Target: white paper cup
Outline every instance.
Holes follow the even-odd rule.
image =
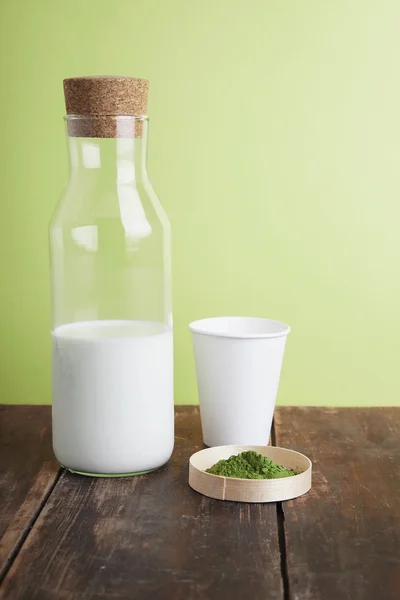
[[[215,446],[235,444],[246,445],[268,445],[287,334],[290,332],[290,327],[283,323],[269,319],[240,317],[217,317],[196,321],[190,324],[189,328],[192,333],[203,436],[204,443],[209,446]]]

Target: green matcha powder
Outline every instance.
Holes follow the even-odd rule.
[[[214,465],[206,470],[207,473],[227,477],[249,479],[272,479],[288,477],[297,475],[296,471],[282,466],[275,463],[266,457],[254,451],[246,451],[237,455],[233,455],[228,459],[219,461]]]

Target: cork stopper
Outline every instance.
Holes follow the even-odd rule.
[[[68,135],[75,137],[102,137],[106,138],[123,137],[141,137],[143,130],[143,121],[146,117],[149,82],[143,79],[113,76],[96,76],[64,79],[64,90],[68,128]]]

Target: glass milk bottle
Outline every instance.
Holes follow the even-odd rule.
[[[66,125],[69,153],[70,173],[68,182],[50,227],[52,302],[53,418],[53,447],[57,459],[69,470],[89,475],[125,476],[154,470],[168,461],[172,452],[174,437],[173,384],[173,352],[171,290],[170,233],[169,221],[150,183],[146,166],[148,127],[147,108],[148,80],[120,77],[85,77],[64,80],[64,90],[67,110]]]

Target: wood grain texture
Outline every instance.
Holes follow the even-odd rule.
[[[246,505],[209,499],[193,491],[188,485],[188,458],[194,452],[202,448],[198,407],[177,407],[176,426],[176,443],[173,457],[168,465],[156,473],[125,479],[92,479],[67,473],[63,474],[3,583],[0,594],[1,599],[35,600],[74,599],[96,600],[102,598],[141,600],[266,600],[283,599],[277,526],[276,505]]]
[[[36,406],[0,406],[0,581],[7,568],[10,560],[29,529],[55,481],[59,471],[59,466],[53,455],[51,444],[51,416],[50,407]]]
[[[275,420],[276,443],[305,453],[313,462],[313,487],[307,495],[283,504],[289,596],[290,600],[397,600],[400,596],[400,408],[343,409],[325,408],[281,407],[276,411]]]

